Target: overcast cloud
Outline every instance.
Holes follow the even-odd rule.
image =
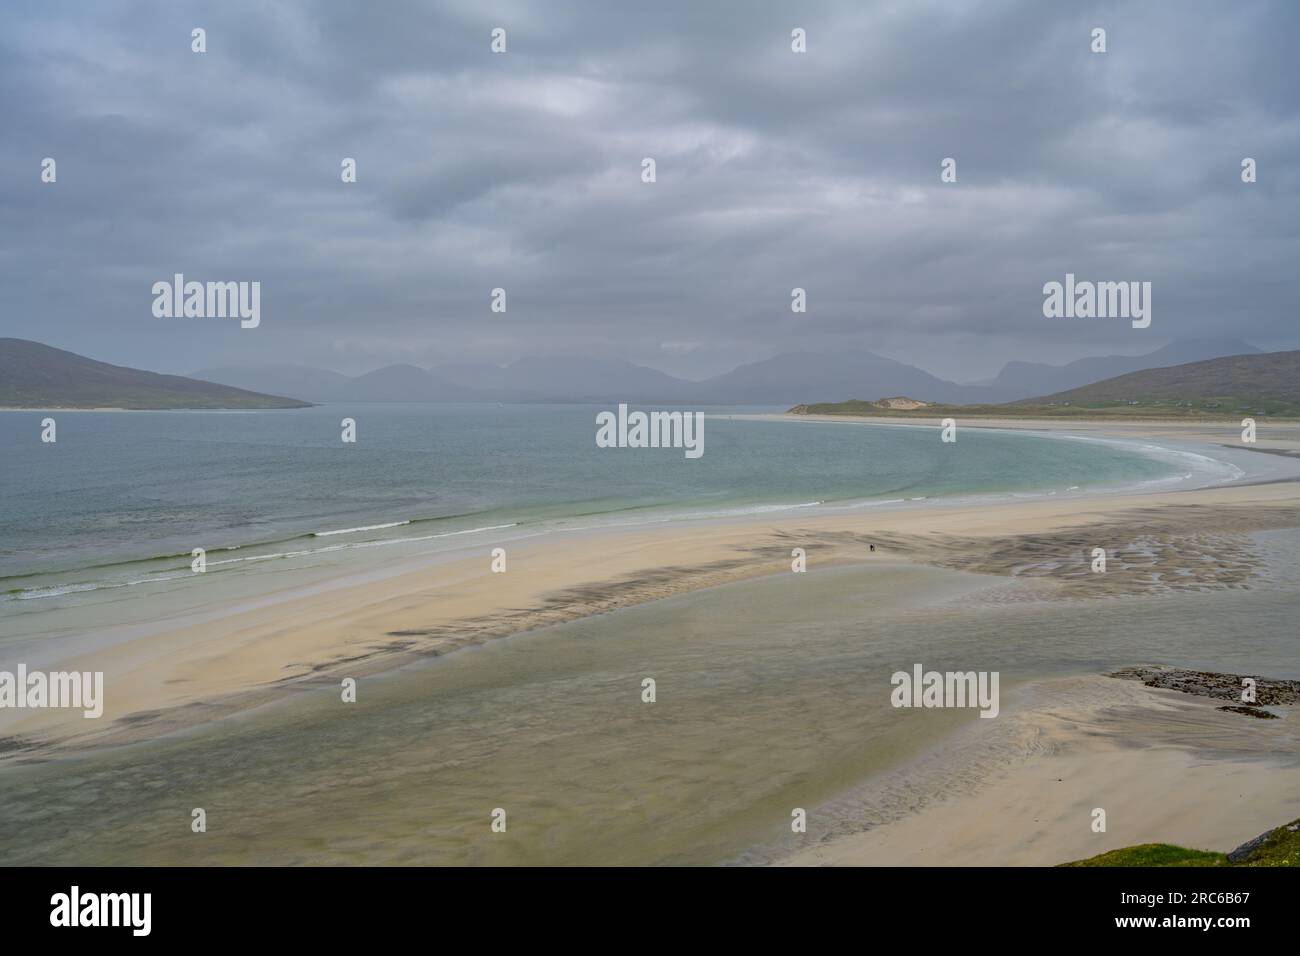
[[[9,2],[0,29],[0,335],[30,338],[121,364],[179,373],[217,365],[280,361],[359,372],[397,361],[425,365],[560,353],[617,357],[697,378],[787,350],[869,349],[962,381],[991,375],[1006,361],[1149,351],[1174,338],[1237,336],[1266,349],[1297,348],[1300,242],[1300,5],[1292,3],[821,2],[313,2]],[[260,280],[262,324],[153,318],[150,285],[177,272],[198,280]],[[1043,282],[1078,277],[1153,282],[1153,324],[1043,318]],[[489,291],[506,287],[510,311],[491,314]],[[939,183],[940,159],[957,159],[958,183]],[[808,289],[808,314],[790,312],[793,286]],[[357,158],[358,183],[340,182],[341,158]],[[1109,52],[1090,53],[1090,30],[1105,27]],[[57,159],[58,183],[40,183],[40,160]],[[491,29],[506,28],[509,53],[489,51]],[[792,28],[807,29],[808,54],[790,52]],[[191,28],[206,28],[208,53],[190,52]],[[1256,158],[1260,181],[1242,184],[1240,161]],[[641,159],[656,158],[658,182],[641,183]]]

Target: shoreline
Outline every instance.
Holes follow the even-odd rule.
[[[528,520],[515,516],[505,523],[482,528],[456,529],[419,537],[370,538],[358,542],[302,547],[297,552],[259,554],[257,548],[291,547],[294,542],[310,542],[351,531],[425,525],[450,520],[446,517],[417,515],[394,519],[391,516],[360,516],[334,518],[335,524],[350,520],[377,522],[376,524],[341,530],[284,533],[281,537],[237,541],[208,548],[210,556],[239,550],[243,556],[209,562],[209,565],[307,556],[354,548],[392,547],[426,540],[513,529],[508,537],[482,539],[488,545],[507,544],[521,534],[523,536],[634,530],[670,523],[686,527],[761,519],[789,512],[841,514],[861,509],[888,511],[947,506],[991,506],[1012,503],[1037,496],[1109,497],[1249,483],[1300,481],[1300,468],[1278,462],[1270,468],[1252,466],[1259,473],[1249,477],[1246,468],[1201,450],[1173,449],[1134,440],[1147,437],[1140,435],[1120,437],[988,426],[989,430],[1029,431],[1032,436],[1049,440],[1097,441],[1167,465],[1174,461],[1191,471],[1135,483],[1086,485],[1056,490],[1045,487],[959,492],[932,496],[886,498],[872,497],[817,500],[808,502],[757,502],[719,510],[686,503],[654,504],[643,517],[629,517],[637,512],[622,510]],[[188,552],[156,554],[118,558],[89,568],[70,567],[30,573],[4,575],[6,581],[38,580],[97,568],[123,568],[170,560],[181,562],[180,571],[189,561]],[[820,418],[759,414],[718,416],[734,420],[800,422],[802,420],[881,425],[898,423],[843,417]],[[1282,458],[1300,458],[1300,429],[1293,452],[1285,447],[1251,448],[1223,445],[1220,447],[1233,454],[1244,450],[1263,452]],[[24,600],[117,586],[105,581],[83,588],[80,583],[67,593],[52,585],[53,593],[18,598]],[[1190,437],[1197,437],[1203,444],[1209,436],[1168,436],[1185,442]],[[127,583],[137,585],[155,583],[148,577]],[[22,587],[23,593],[48,589],[40,586]],[[568,521],[589,520],[591,523],[568,527]],[[901,427],[928,428],[938,426],[905,424]],[[0,605],[13,598],[0,594]],[[505,511],[497,517],[504,521],[509,516]]]
[[[491,573],[485,543],[474,557],[437,554],[434,561],[298,589],[176,627],[161,622],[137,637],[51,656],[51,669],[103,670],[107,692],[104,718],[91,722],[72,720],[63,711],[4,712],[0,730],[0,759],[53,757],[84,747],[138,742],[259,706],[306,682],[320,684],[342,676],[365,677],[495,639],[692,591],[790,570],[791,548],[804,547],[810,569],[859,563],[910,562],[1009,577],[1036,577],[1065,595],[1135,594],[1160,586],[1134,576],[1108,574],[1104,582],[1091,581],[1083,555],[1093,543],[1139,528],[1148,535],[1300,526],[1300,491],[1290,482],[1094,497],[1036,497],[975,506],[934,503],[923,508],[861,510],[816,516],[784,513],[762,521],[733,519],[692,525],[686,535],[680,522],[639,529],[587,529],[519,539],[510,545],[508,574]],[[1184,586],[1238,585],[1252,569],[1226,546],[1218,565],[1201,568]],[[1054,568],[1033,566],[1051,553],[1077,560]]]
[[[1300,464],[1283,455],[1258,455],[1254,459],[1291,473],[1290,477],[1157,491],[1024,497],[992,502],[926,501],[915,507],[792,511],[643,526],[564,529],[511,542],[507,574],[490,572],[485,542],[407,562],[401,568],[349,575],[221,614],[83,650],[71,663],[76,669],[105,671],[106,701],[103,720],[86,721],[63,712],[4,712],[0,732],[0,764],[43,763],[106,747],[140,744],[185,733],[351,677],[360,679],[506,637],[708,588],[790,571],[791,548],[804,547],[810,573],[820,568],[908,563],[958,569],[1013,580],[1033,580],[1045,600],[1087,600],[1245,585],[1257,568],[1235,539],[1256,530],[1300,527]],[[952,862],[1057,863],[1156,838],[1116,825],[1105,840],[1033,842],[1014,851],[996,846],[997,834],[977,829],[989,813],[1024,814],[1029,792],[1050,803],[1050,781],[1121,779],[1140,768],[1165,785],[1176,784],[1189,809],[1175,813],[1179,828],[1170,842],[1223,842],[1241,829],[1246,840],[1276,821],[1263,817],[1283,810],[1278,794],[1300,792],[1300,778],[1272,763],[1257,790],[1257,809],[1230,820],[1232,802],[1214,804],[1216,822],[1201,827],[1194,812],[1239,763],[1229,756],[1209,761],[1171,740],[1144,746],[1136,727],[1160,728],[1161,692],[1136,685],[1127,715],[1101,714],[1086,707],[1037,713],[1035,733],[1054,742],[1050,753],[1029,753],[1022,764],[1003,767],[973,793],[938,802],[897,821],[814,848],[820,857],[795,854],[788,863],[919,863],[924,833],[946,833]],[[1194,574],[1178,581],[1164,581],[1119,549],[1116,567],[1133,567],[1133,574],[1089,575],[1085,555],[1096,542],[1150,537]],[[1155,783],[1116,803],[1133,823],[1161,812]],[[1248,735],[1265,722],[1217,713],[1203,726]],[[1063,832],[1078,823],[1068,814],[1051,822]],[[1216,541],[1208,552],[1189,541],[1208,536]],[[1149,768],[1140,758],[1158,756]]]
[[[138,740],[145,725],[160,723],[161,711],[202,713],[203,720],[237,711],[287,685],[333,673],[349,664],[366,676],[487,640],[702,588],[788,570],[790,550],[804,538],[810,566],[876,560],[864,535],[876,535],[881,557],[1006,575],[1014,568],[959,555],[952,561],[922,539],[942,532],[980,537],[1050,532],[1071,538],[1078,527],[1107,522],[1107,517],[1173,505],[1215,507],[1237,503],[1276,508],[1300,496],[1286,485],[1300,480],[1300,463],[1285,455],[1257,456],[1259,472],[1227,483],[1143,491],[1096,489],[1069,495],[1029,492],[827,505],[825,509],[788,508],[766,512],[551,529],[509,536],[511,574],[491,574],[484,559],[461,556],[497,545],[488,539],[386,568],[345,572],[318,583],[267,594],[224,612],[184,615],[174,628],[166,619],[142,628],[123,627],[121,640],[103,646],[71,648],[48,659],[57,664],[76,652],[78,669],[104,670],[113,697],[130,703],[105,714],[105,723],[130,723],[123,743]],[[73,740],[118,739],[124,735],[70,723],[55,712],[21,715],[0,711],[0,763],[18,738],[41,737],[63,723],[48,741],[56,751]],[[340,633],[340,619],[368,632],[366,639]],[[1106,437],[1121,440],[1154,437],[1145,431]],[[799,422],[803,416],[746,416]],[[463,589],[458,602],[444,599],[451,589]],[[191,686],[186,694],[166,689],[179,683]],[[1208,438],[1179,428],[1179,438]],[[312,624],[334,625],[311,636]],[[436,582],[422,580],[432,569],[440,576]],[[946,551],[969,549],[947,541]],[[197,722],[187,717],[175,729]],[[1109,434],[1110,423],[1094,423]],[[1292,440],[1300,448],[1300,427]]]

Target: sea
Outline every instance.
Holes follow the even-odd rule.
[[[338,568],[551,531],[900,504],[1177,485],[1215,466],[1143,447],[969,428],[947,444],[933,426],[859,426],[759,418],[768,408],[706,408],[705,454],[689,460],[681,449],[613,449],[596,447],[596,406],[397,404],[254,411],[56,412],[56,443],[40,442],[42,412],[0,412],[0,641],[39,632],[44,624],[28,622],[54,609],[139,603],[184,607],[186,592],[199,592],[191,570],[195,549],[203,549],[206,574],[220,574],[228,587],[241,577],[254,590],[267,575],[304,577]],[[356,442],[342,442],[344,417],[356,421]]]

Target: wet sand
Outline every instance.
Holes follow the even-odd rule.
[[[792,853],[784,865],[1052,866],[1136,844],[1164,842],[1225,853],[1258,834],[1300,816],[1300,741],[1293,707],[1278,721],[1261,721],[1218,710],[1214,701],[1098,676],[1045,681],[1034,689],[1040,701],[1018,717],[1020,745],[978,787],[950,792],[905,818]],[[1095,809],[1105,810],[1105,832],[1093,831]]]
[[[262,604],[204,620],[173,622],[152,632],[68,655],[64,667],[105,672],[105,717],[92,722],[62,711],[5,712],[0,723],[0,759],[27,764],[105,746],[155,740],[282,700],[298,691],[331,686],[516,634],[729,583],[791,572],[791,549],[805,548],[809,570],[879,563],[929,565],[1015,581],[1000,599],[1072,601],[1247,589],[1264,569],[1250,537],[1253,532],[1300,527],[1300,464],[1285,455],[1300,438],[1295,428],[1260,441],[1263,480],[1195,490],[1116,495],[1069,495],[959,504],[936,501],[896,510],[864,508],[814,516],[795,514],[628,529],[557,533],[510,544],[507,573],[492,573],[487,551],[438,559],[418,569],[275,594]],[[1293,720],[1259,721],[1214,711],[1203,702],[1165,702],[1167,693],[1100,677],[1073,688],[1073,706],[1023,710],[1016,719],[1023,741],[986,766],[978,789],[860,833],[842,834],[790,858],[797,863],[1054,863],[1132,843],[1164,839],[1225,850],[1292,813],[1300,779],[1287,763],[1295,749]],[[1171,438],[1170,427],[1126,424],[1125,437]],[[1094,805],[1108,808],[1108,833],[1092,834],[1087,814]],[[1224,438],[1217,430],[1194,425],[1176,433],[1184,441]],[[1107,574],[1089,570],[1094,547],[1108,549]],[[1064,781],[1075,781],[1070,802],[1053,797]],[[1167,726],[1172,712],[1180,715],[1181,737]],[[1132,664],[1143,661],[1142,647],[1134,644]],[[1120,433],[1108,422],[1097,433]]]

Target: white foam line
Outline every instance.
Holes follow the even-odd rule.
[[[65,594],[93,591],[103,588],[123,587],[127,584],[79,584],[75,585],[64,585],[26,590],[6,597],[12,600],[27,600],[61,596]]]
[[[208,562],[208,567],[229,564],[300,556],[344,550],[348,550],[438,539],[510,528],[515,527],[517,523],[506,524],[419,536],[386,539],[348,544],[329,545],[325,547],[295,551],[228,559],[215,562]]]
[[[1247,471],[1229,462],[1207,455],[1134,439],[1089,436],[1028,428],[977,426],[981,431],[1039,438],[1091,442],[1147,453],[1148,457],[1175,456],[1196,464],[1210,486],[1229,483],[1247,476]],[[751,421],[786,421],[798,424],[857,425],[865,427],[904,428],[937,430],[939,426],[931,423],[877,422],[866,422],[849,419],[842,421],[829,421],[822,419],[801,419],[777,414],[767,415],[748,416]],[[1108,493],[1118,493],[1125,488],[1144,488],[1164,484],[1174,484],[1198,477],[1194,474],[1145,480],[1108,489]]]
[[[1248,474],[1245,470],[1230,462],[1204,454],[1139,440],[1063,434],[1038,433],[1066,440],[1096,443],[1144,453],[1149,457],[1167,460],[1171,457],[1192,464],[1194,471],[1182,474],[1137,481],[1131,487],[1145,488],[1165,484],[1171,484],[1194,479],[1198,470],[1211,486],[1240,480]]]
[[[894,499],[870,500],[835,506],[841,509],[852,509],[870,507],[876,507],[891,504],[903,503],[909,499],[901,498]]]
[[[827,503],[823,500],[809,502],[790,504],[756,505],[723,510],[674,513],[664,517],[652,518],[642,518],[625,521],[611,520],[594,524],[567,526],[560,525],[552,530],[567,532],[633,527],[641,527],[653,524],[714,519],[801,509],[821,506]]]
[[[325,547],[242,557],[207,562],[207,567],[212,567],[284,558],[291,558],[331,552],[430,540],[511,528],[516,527],[518,523],[511,523],[428,535],[332,545]],[[158,583],[194,576],[190,574],[169,575],[119,582],[70,585],[31,589],[12,595],[2,596],[0,600],[27,600],[62,596],[66,594],[117,588],[143,584]],[[384,525],[378,527],[392,527],[410,522],[400,522],[393,525]]]
[[[411,522],[408,520],[344,529],[313,532],[312,536],[317,537],[321,537],[344,534],[349,534],[366,531],[378,530],[407,525]]]

